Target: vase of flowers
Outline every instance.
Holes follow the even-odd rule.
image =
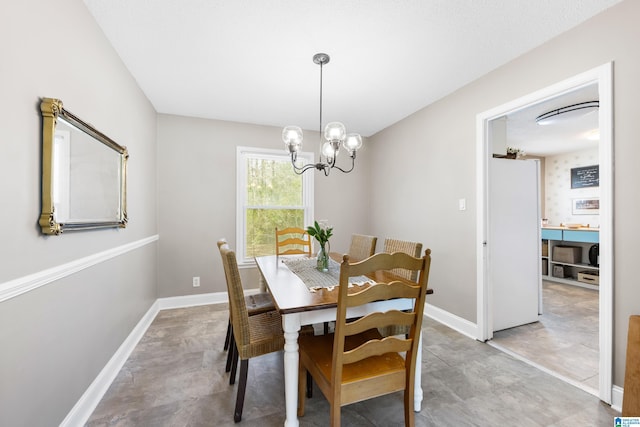
[[[307,233],[318,241],[320,249],[317,255],[317,269],[320,271],[327,272],[329,268],[329,249],[330,251],[329,239],[332,235],[333,228],[328,226],[327,221],[314,221],[314,226],[307,227]]]

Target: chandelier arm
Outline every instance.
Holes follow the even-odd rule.
[[[299,175],[300,175],[312,168],[315,168],[322,169],[317,166],[321,164],[307,164],[301,167],[298,167],[294,165],[293,164],[294,172]]]
[[[339,170],[344,173],[349,173],[354,169],[355,163],[353,157],[352,160],[351,168],[347,170],[345,170],[338,166],[335,166],[333,167]]]
[[[314,168],[312,167],[317,167],[318,164],[314,164],[312,163],[303,165],[302,167],[298,167],[295,163],[295,161],[297,158],[297,153],[293,152],[291,154],[291,163],[296,174],[300,175],[309,169]]]
[[[349,173],[354,169],[355,163],[355,150],[350,156],[352,161],[350,169],[346,170],[336,165],[332,166],[344,173]]]

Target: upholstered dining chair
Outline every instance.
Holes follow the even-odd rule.
[[[278,229],[276,226],[275,230],[276,250],[276,256],[284,255],[301,254],[306,254],[307,256],[311,256],[312,246],[310,237],[304,229],[296,227],[289,227],[282,229]]]
[[[387,253],[402,252],[417,258],[420,254],[422,249],[422,243],[385,238],[383,252]],[[418,271],[411,271],[404,269],[395,269],[391,272],[412,281],[416,281],[417,277]]]
[[[231,250],[225,240],[221,239],[218,244],[224,268],[228,293],[230,314],[232,325],[232,332],[229,352],[232,356],[231,376],[230,385],[235,382],[237,362],[240,358],[240,371],[236,402],[234,413],[234,422],[241,421],[248,374],[248,363],[251,358],[282,350],[284,346],[284,338],[282,328],[282,320],[280,314],[275,310],[266,311],[249,317],[241,279],[239,274],[235,252]]]
[[[245,305],[249,316],[257,315],[269,311],[275,310],[275,306],[271,294],[267,292],[261,292],[259,293],[245,296]],[[233,327],[230,314],[228,321],[228,325],[224,344],[223,348],[226,352],[228,350],[233,339]],[[230,372],[233,354],[230,351],[227,356],[226,368],[226,372]],[[220,239],[217,244],[219,248],[223,244],[227,244],[226,239]]]
[[[347,252],[352,262],[363,260],[374,254],[378,237],[359,234],[352,234],[349,250]],[[330,254],[331,258],[338,262],[341,262],[343,254],[338,252],[331,252]]]
[[[386,238],[384,242],[383,252],[387,253],[402,252],[410,255],[416,257],[420,255],[422,248],[422,243]],[[408,327],[397,326],[395,327],[379,328],[379,331],[385,336],[408,334]],[[409,280],[413,281],[417,280],[418,271],[412,271],[397,268],[392,270],[392,273]]]
[[[348,253],[350,260],[353,262],[364,260],[374,254],[376,246],[377,241],[377,237],[373,236],[357,234],[352,234],[351,241]]]
[[[305,409],[305,395],[309,373],[329,402],[331,427],[340,427],[341,406],[399,391],[404,391],[404,410],[405,426],[415,426],[415,416],[413,412],[416,359],[423,316],[431,258],[429,248],[421,259],[402,253],[378,253],[363,261],[351,264],[346,254],[341,265],[335,334],[299,337],[299,400],[298,415],[303,417]],[[357,319],[347,319],[347,308],[394,298],[410,298],[414,300],[413,309],[408,311],[392,310],[372,313]],[[353,276],[365,275],[382,270],[391,270],[397,268],[420,271],[419,283],[394,279],[398,276],[375,275],[377,282],[362,290],[353,288],[350,294],[348,279]],[[409,336],[383,338],[377,330],[379,326],[387,327],[396,325],[409,326]],[[393,277],[392,282],[385,282],[385,278]]]

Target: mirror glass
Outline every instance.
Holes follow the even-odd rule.
[[[41,105],[43,116],[43,206],[40,221],[44,234],[59,234],[66,230],[76,230],[107,227],[125,227],[127,222],[126,211],[126,193],[125,189],[127,152],[125,147],[119,145],[76,116],[63,108],[60,100],[45,98]]]

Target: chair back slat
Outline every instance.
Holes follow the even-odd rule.
[[[370,257],[363,261],[352,263],[350,257],[347,256],[349,260],[349,274],[353,276],[360,275],[364,275],[373,271],[381,270],[385,270],[402,269],[392,266],[400,264],[406,266],[406,269],[415,269],[416,271],[422,268],[422,259],[406,253],[404,252],[396,252],[392,253],[382,252]],[[417,282],[417,280],[412,280],[401,275],[395,275],[399,278],[411,281],[412,282]]]
[[[382,355],[388,353],[396,352],[397,353],[410,351],[413,344],[413,340],[404,339],[400,339],[396,337],[387,337],[377,341],[369,341],[349,351],[345,351],[342,357],[342,363],[347,364],[354,363],[369,357]]]
[[[288,228],[281,229],[275,228],[276,252],[276,256],[283,255],[306,254],[307,256],[311,256],[311,240],[309,235],[304,229],[295,227],[286,227]]]
[[[408,284],[405,282],[395,281],[388,283],[381,283],[376,286],[371,286],[359,292],[348,295],[347,302],[346,301],[347,307],[351,307],[365,304],[371,302],[381,300],[385,300],[393,298],[417,298],[420,292],[420,288],[417,284],[414,286]]]
[[[391,310],[385,313],[375,312],[350,322],[346,323],[344,333],[347,336],[354,335],[370,329],[392,325],[410,326],[413,322],[414,318],[414,314],[396,310]]]

